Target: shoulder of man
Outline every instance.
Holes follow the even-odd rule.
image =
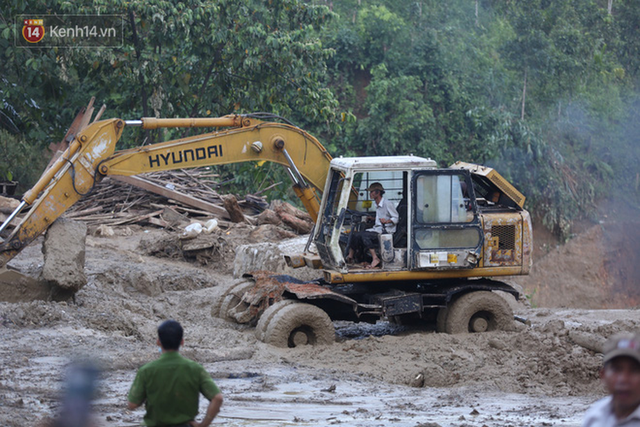
[[[607,396],[593,403],[588,409],[585,414],[584,418],[583,427],[606,427],[605,421],[608,417],[612,416],[612,410],[611,406],[612,396]]]
[[[187,366],[191,369],[196,370],[206,370],[203,365],[179,353],[178,354],[178,355],[180,362],[183,366]]]
[[[187,362],[196,363],[187,358],[183,356],[178,352],[173,352],[171,353],[163,353],[157,358],[141,366],[139,370],[147,370],[152,369],[159,366],[163,366],[168,363],[171,363],[171,361],[179,361],[183,363]]]

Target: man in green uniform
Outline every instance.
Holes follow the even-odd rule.
[[[144,425],[152,427],[208,427],[220,410],[223,400],[221,392],[208,373],[201,365],[184,357],[179,354],[179,347],[184,344],[183,335],[183,328],[176,320],[168,320],[159,325],[157,344],[161,347],[162,355],[156,360],[142,366],[139,370],[128,394],[128,407],[131,411],[144,403],[146,407],[146,413],[144,417]],[[210,401],[204,419],[200,422],[195,421],[198,411],[199,396],[200,392]]]

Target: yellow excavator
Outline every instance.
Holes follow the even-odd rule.
[[[495,277],[528,274],[532,261],[532,229],[529,213],[523,208],[525,197],[492,168],[458,161],[448,168],[438,168],[435,160],[413,156],[333,158],[317,139],[296,126],[264,119],[273,118],[262,113],[211,118],[170,119],[146,118],[138,120],[107,119],[87,124],[70,137],[69,147],[25,195],[18,207],[0,227],[0,234],[26,206],[30,208],[16,227],[0,244],[0,268],[13,258],[104,177],[253,161],[272,161],[288,169],[295,193],[316,224],[303,254],[286,256],[289,266],[321,269],[318,280],[307,282],[263,272],[246,275],[216,302],[211,312],[227,320],[255,325],[257,338],[275,346],[290,347],[307,344],[330,344],[334,339],[333,320],[376,322],[382,318],[397,323],[429,322],[442,332],[463,333],[513,329],[514,316],[506,297],[518,299],[518,291]],[[345,261],[350,238],[366,227],[366,218],[376,212],[366,190],[373,181],[383,185],[386,197],[397,207],[399,218],[395,234],[380,234],[380,268],[370,269]],[[116,151],[116,144],[128,126],[149,129],[184,127],[214,128],[213,132],[136,148]]]

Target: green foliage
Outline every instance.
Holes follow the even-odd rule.
[[[384,6],[374,6],[362,8],[359,14],[359,18],[356,25],[359,40],[360,60],[358,66],[362,69],[371,68],[383,62],[390,56],[395,56],[396,50],[400,45],[407,30],[407,25],[400,17],[392,12]]]
[[[144,117],[202,117],[262,111],[272,112],[288,118],[314,133],[333,134],[339,127],[336,117],[338,104],[331,91],[322,85],[326,59],[333,53],[324,47],[315,33],[334,16],[323,6],[311,6],[296,0],[245,1],[240,3],[228,0],[171,2],[162,0],[104,0],[72,2],[57,0],[27,2],[18,1],[2,11],[0,25],[0,96],[7,110],[15,111],[17,131],[21,132],[40,149],[62,138],[79,108],[87,104],[90,96],[96,96],[96,105],[107,104],[106,116],[133,119]],[[123,16],[124,40],[122,47],[85,49],[21,49],[13,47],[13,34],[20,30],[13,17],[25,12],[56,14],[114,14]],[[142,131],[129,129],[122,138],[123,148],[185,136],[189,130]],[[240,175],[251,172],[240,169]]]
[[[636,85],[638,78],[637,55],[630,54],[637,43],[631,36],[640,8],[631,2],[614,3],[614,13],[609,15],[602,2],[577,0],[496,2],[492,0],[438,2],[428,0],[406,3],[379,0],[368,2],[345,1],[333,6],[339,17],[323,36],[337,53],[328,61],[329,76],[342,104],[358,116],[358,121],[344,126],[350,149],[361,155],[418,154],[435,158],[442,166],[459,159],[493,166],[528,197],[528,209],[550,229],[568,238],[571,223],[577,218],[594,216],[593,209],[614,185],[638,199],[638,191],[630,184],[640,180],[632,165],[639,157],[636,138],[631,136],[637,128]]]
[[[294,203],[299,202],[290,184],[291,180],[283,167],[270,162],[250,162],[232,165],[216,166],[214,168],[221,176],[218,192],[232,193],[243,197],[249,192],[253,194],[260,193],[268,188],[270,189],[265,194],[268,201],[276,199],[288,201]]]
[[[42,155],[40,151],[32,149],[28,143],[20,136],[11,134],[4,130],[0,129],[0,181],[17,181],[19,190],[24,191],[28,189],[31,183],[36,181],[47,164],[47,161]]]
[[[226,1],[206,2],[199,0],[176,3],[164,1],[114,1],[76,2],[54,2],[29,7],[30,14],[42,11],[79,14],[104,13],[123,15],[125,44],[120,48],[40,50],[10,49],[5,59],[17,69],[15,76],[36,69],[21,81],[24,87],[43,78],[42,70],[45,65],[52,67],[52,76],[46,75],[53,84],[50,89],[55,96],[94,95],[121,116],[129,118],[142,116],[194,116],[221,115],[235,112],[268,110],[290,117],[293,110],[311,122],[331,119],[333,115],[331,94],[317,83],[324,70],[324,59],[331,54],[313,35],[313,28],[320,28],[332,15],[325,8],[305,5],[293,0],[273,0],[267,3],[258,1],[241,3]],[[19,31],[7,16],[0,33]],[[7,49],[13,37],[5,39]],[[17,6],[11,13],[22,12]],[[50,117],[52,112],[42,111]]]
[[[593,207],[614,189],[640,204],[639,164],[640,102],[637,94],[640,74],[639,43],[635,36],[640,10],[637,2],[614,2],[611,15],[601,0],[436,1],[346,0],[336,2],[313,0],[230,1],[102,0],[71,2],[59,0],[40,0],[33,2],[13,1],[0,11],[0,127],[25,136],[28,146],[41,150],[50,142],[58,142],[80,106],[86,105],[89,96],[97,96],[97,104],[107,103],[109,115],[133,120],[141,116],[200,117],[263,111],[279,114],[318,137],[333,155],[386,155],[413,154],[432,157],[443,167],[457,160],[486,164],[495,168],[527,196],[528,209],[549,228],[566,237],[575,218],[594,216]],[[13,39],[18,29],[12,17],[24,13],[97,13],[120,14],[125,18],[123,47],[91,49],[15,49]],[[288,179],[280,167],[253,163],[219,168],[222,180],[229,180],[227,190],[234,192],[254,192]],[[127,146],[185,136],[188,132],[176,129],[159,132],[130,132],[122,139]],[[290,197],[283,184],[269,195],[276,197]]]

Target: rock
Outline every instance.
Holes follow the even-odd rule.
[[[115,235],[113,228],[104,224],[100,224],[95,230],[93,234],[94,236],[107,237],[111,237]]]
[[[248,273],[252,271],[264,270],[271,271],[277,274],[284,274],[287,268],[283,254],[276,244],[272,243],[260,243],[256,244],[239,246],[236,250],[233,272],[234,277],[241,277],[244,273]]]
[[[237,278],[244,274],[254,271],[269,271],[275,274],[280,274],[289,275],[297,279],[305,281],[315,280],[323,274],[320,270],[314,270],[306,267],[294,269],[286,265],[284,255],[289,255],[302,254],[307,241],[308,237],[301,237],[294,239],[284,240],[278,244],[270,243],[261,243],[237,246],[233,267],[233,276]]]
[[[20,201],[13,198],[6,197],[2,196],[0,196],[0,212],[7,214],[11,214],[19,205]]]
[[[569,333],[569,337],[571,341],[580,346],[597,353],[602,353],[603,351],[604,344],[606,340],[604,337],[594,334],[572,330]]]
[[[65,291],[74,293],[81,289],[88,282],[84,270],[87,227],[84,223],[72,221],[62,217],[53,223],[46,232],[42,250],[44,257],[44,265],[42,273],[43,278]]]
[[[424,376],[421,372],[412,378],[409,384],[409,386],[413,387],[420,388],[424,386]]]

